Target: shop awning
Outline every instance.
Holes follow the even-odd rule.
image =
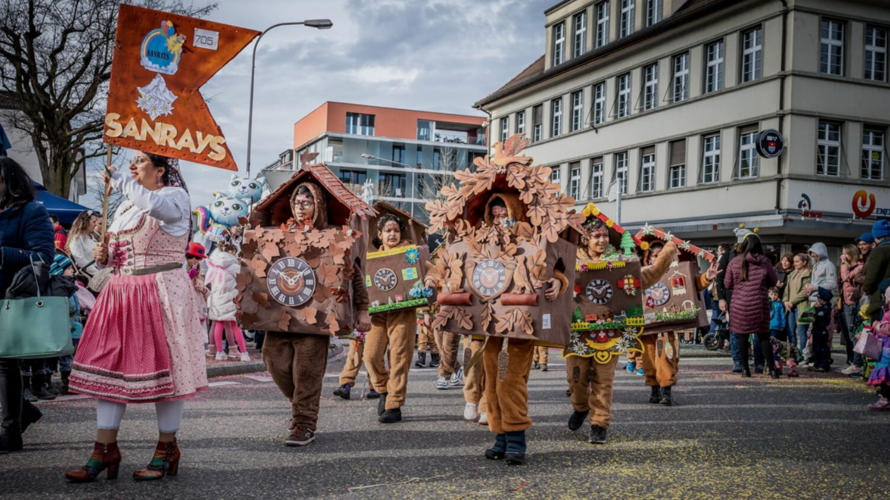
[[[33,183],[36,193],[36,201],[44,206],[49,213],[58,216],[60,223],[65,226],[70,226],[78,215],[89,208],[66,199],[49,193],[44,186],[35,182]]]

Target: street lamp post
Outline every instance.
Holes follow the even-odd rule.
[[[408,171],[411,175],[411,190],[413,194],[412,196],[412,200],[410,203],[410,214],[413,219],[414,215],[413,213],[414,203],[413,199],[416,192],[416,187],[414,184],[415,179],[414,174],[413,167],[409,165],[396,161],[378,157],[366,153],[361,155],[361,157],[367,159],[373,159],[390,163],[397,165],[400,165],[409,169]]]
[[[263,36],[274,28],[282,26],[287,26],[302,25],[318,29],[328,29],[332,28],[333,24],[329,19],[314,19],[298,22],[288,22],[276,24],[268,28],[261,33],[254,44],[252,55],[251,72],[249,109],[248,124],[247,153],[247,176],[250,177],[251,157],[252,119],[254,96],[255,58],[258,45]]]

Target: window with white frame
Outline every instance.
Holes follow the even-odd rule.
[[[586,42],[587,20],[587,12],[580,12],[573,17],[573,57],[578,57],[582,55],[586,52]]]
[[[375,128],[375,115],[355,113],[346,113],[346,133],[356,135],[373,136]]]
[[[689,70],[690,56],[688,52],[673,57],[672,100],[676,102],[687,100],[689,96]]]
[[[628,161],[628,152],[615,153],[615,175],[614,177],[619,184],[620,193],[623,195],[627,195],[627,185],[628,181],[627,177]]]
[[[604,1],[599,3],[595,7],[596,19],[595,48],[601,47],[607,44],[609,41],[610,9],[610,1]]]
[[[719,133],[714,135],[705,136],[703,143],[703,158],[701,176],[701,183],[706,184],[719,182],[720,154],[721,142]]]
[[[669,180],[669,189],[685,187],[686,175],[686,143],[685,139],[670,142],[670,157]]]
[[[515,120],[515,128],[517,134],[525,134],[525,111],[521,111],[516,113]]]
[[[642,150],[639,182],[639,192],[649,192],[654,191],[654,182],[656,159],[654,146],[650,146]]]
[[[885,134],[884,130],[868,127],[863,130],[861,179],[866,180],[878,181],[883,180]]]
[[[836,122],[820,121],[818,127],[818,134],[817,145],[818,151],[816,175],[838,177],[840,172],[841,129],[841,124]]]
[[[760,27],[743,32],[742,37],[742,56],[741,83],[752,81],[761,78],[762,74],[762,28]]]
[[[631,97],[631,74],[629,73],[617,77],[617,85],[618,89],[617,100],[617,117],[620,118],[625,117],[630,115]]]
[[[654,109],[657,107],[658,99],[658,63],[655,63],[648,66],[644,67],[644,90],[643,109],[644,111]]]
[[[602,82],[593,86],[594,101],[593,112],[593,125],[598,125],[605,122],[606,110],[606,93],[605,82]]]
[[[502,117],[499,122],[500,124],[500,140],[503,144],[505,142],[509,136],[509,117]]]
[[[634,32],[634,22],[635,0],[621,0],[620,24],[619,37],[620,38],[626,37]]]
[[[571,94],[572,106],[572,111],[571,130],[574,131],[580,130],[583,126],[583,91],[579,90]]]
[[[579,162],[574,162],[570,164],[570,179],[568,196],[569,196],[576,200],[580,200],[581,176],[581,168]]]
[[[648,27],[654,25],[662,20],[663,12],[663,0],[647,0],[646,17],[646,26]]]
[[[882,82],[887,81],[886,69],[887,65],[888,32],[886,29],[873,26],[866,26],[865,56],[865,79]]]
[[[821,41],[820,72],[825,74],[843,76],[844,54],[844,24],[840,21],[828,19],[821,20]]]
[[[561,134],[562,126],[562,98],[558,99],[551,100],[551,137],[556,137]]]
[[[564,62],[565,54],[565,22],[561,22],[553,26],[552,31],[553,41],[552,62],[552,66],[558,65]]]
[[[556,166],[552,168],[550,179],[551,183],[556,184],[561,186],[561,166]]]
[[[723,89],[724,81],[724,57],[725,47],[723,39],[715,42],[711,43],[706,46],[706,55],[707,61],[705,83],[705,93],[713,92]]]
[[[603,162],[603,157],[600,157],[591,159],[591,167],[590,188],[589,195],[590,199],[598,199],[603,197],[604,182],[603,177],[604,173]]]
[[[532,142],[538,142],[542,140],[543,130],[543,105],[542,104],[533,107],[533,125]]]
[[[739,148],[738,169],[735,176],[740,179],[745,179],[756,178],[758,175],[758,155],[756,151],[756,142],[759,131],[759,127],[755,125],[740,128],[739,137]]]

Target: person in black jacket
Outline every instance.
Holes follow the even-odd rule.
[[[0,157],[0,298],[4,297],[15,273],[30,263],[31,258],[51,263],[54,256],[53,230],[47,212],[43,206],[36,202],[31,179],[19,164],[7,157]],[[2,410],[2,423],[0,427],[0,454],[21,450],[23,446],[22,434],[29,425],[39,420],[42,414],[34,405],[23,399],[23,384],[20,359],[0,359],[0,406]]]

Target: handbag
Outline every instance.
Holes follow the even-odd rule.
[[[882,342],[874,336],[863,330],[860,335],[859,339],[853,347],[853,351],[873,360],[879,360],[882,356]]]
[[[74,354],[74,349],[71,338],[71,328],[69,316],[69,297],[43,296],[38,285],[36,297],[0,300],[0,358],[23,359],[35,359]],[[37,275],[32,257],[30,268],[37,282]]]
[[[100,293],[104,287],[113,276],[115,269],[114,267],[107,267],[100,270],[94,275],[90,279],[87,287],[91,290],[97,293]]]

